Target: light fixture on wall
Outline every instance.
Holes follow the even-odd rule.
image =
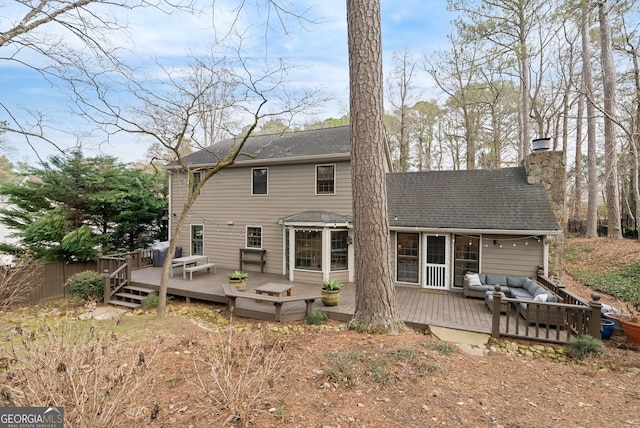
[[[346,239],[346,241],[347,245],[351,245],[353,242],[353,240],[351,236],[347,236]]]

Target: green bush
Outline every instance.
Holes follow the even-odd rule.
[[[69,278],[65,284],[65,286],[71,295],[78,297],[85,300],[89,300],[89,299],[101,301],[103,296],[103,276],[97,272],[88,270],[74,275]]]
[[[155,294],[150,294],[146,296],[142,302],[142,307],[145,309],[153,309],[157,308],[159,299],[159,295],[154,293]],[[167,303],[171,302],[172,296],[167,296],[166,299]]]
[[[569,342],[569,347],[566,352],[568,357],[578,359],[582,359],[602,353],[602,343],[600,340],[588,335],[582,335]]]
[[[319,310],[312,310],[306,317],[306,321],[310,324],[314,325],[318,325],[322,324],[323,321],[327,319],[327,313],[323,311]]]
[[[158,294],[150,294],[146,296],[142,302],[142,307],[145,309],[152,309],[157,307],[158,306],[159,296]]]

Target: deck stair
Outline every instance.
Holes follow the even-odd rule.
[[[144,287],[130,285],[122,288],[121,291],[114,294],[112,299],[107,302],[110,304],[116,306],[121,306],[133,309],[139,308],[146,297],[158,293],[154,290]]]

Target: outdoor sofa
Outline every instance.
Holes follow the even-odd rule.
[[[526,276],[509,276],[502,274],[480,273],[469,273],[464,276],[463,283],[463,289],[465,297],[473,297],[485,299],[487,305],[492,311],[493,307],[493,295],[496,285],[500,286],[501,297],[507,297],[522,300],[542,303],[546,302],[553,303],[562,303],[562,298],[536,281]],[[564,326],[564,312],[561,308],[551,305],[528,304],[527,302],[521,302],[516,305],[519,312],[529,324],[535,324],[554,325],[560,327]]]

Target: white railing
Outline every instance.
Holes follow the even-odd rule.
[[[440,289],[447,289],[446,280],[446,266],[438,264],[426,264],[426,278],[425,287],[429,288]]]

